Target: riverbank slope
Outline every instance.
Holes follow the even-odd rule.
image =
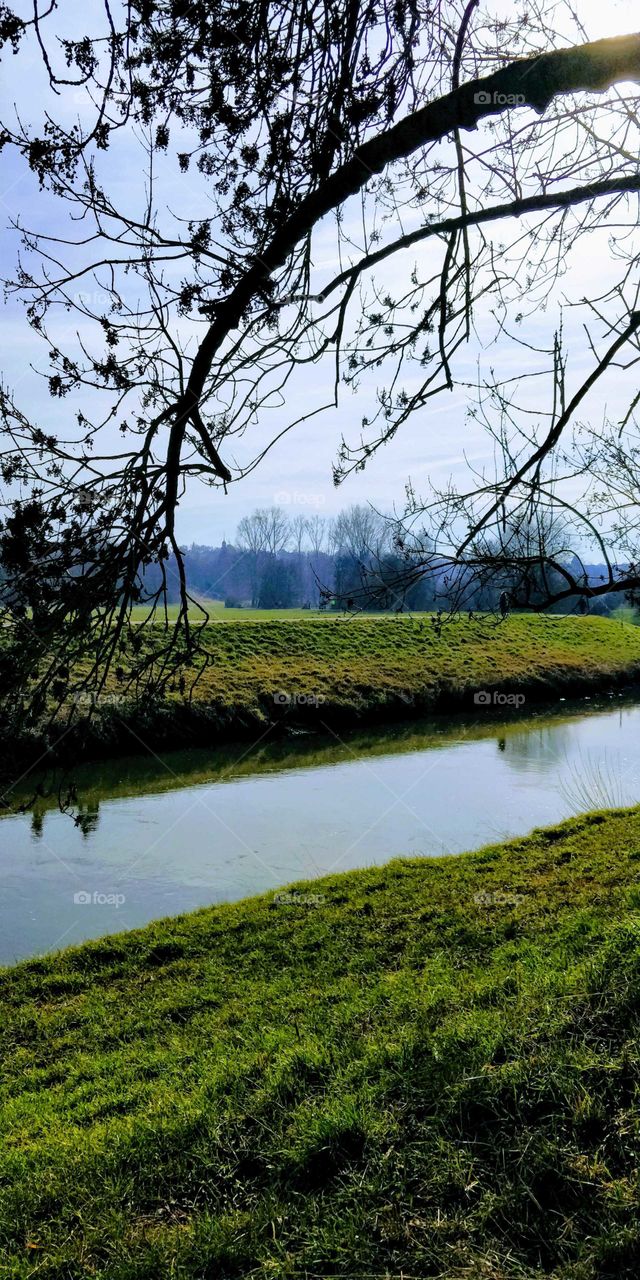
[[[524,713],[529,706],[640,683],[640,628],[613,619],[520,614],[499,622],[489,617],[457,617],[439,629],[433,614],[413,617],[330,617],[273,621],[244,619],[210,624],[203,639],[207,658],[195,681],[186,671],[184,689],[169,689],[162,704],[127,701],[114,674],[88,719],[85,713],[74,727],[55,727],[46,741],[37,733],[21,747],[14,740],[7,747],[11,763],[37,757],[49,746],[52,757],[68,760],[215,744],[236,739],[252,739],[289,729],[342,729],[443,712],[465,712],[483,716],[516,708]],[[143,645],[158,645],[157,628],[149,627],[140,639]]]
[[[588,815],[518,840],[451,859],[401,860],[145,927],[0,972],[4,1105],[0,1255],[12,1280],[93,1276],[100,1280],[153,1280],[249,1277],[480,1276],[513,1280],[543,1275],[570,1280],[636,1276],[640,1262],[640,1213],[637,1166],[640,1071],[640,809]]]

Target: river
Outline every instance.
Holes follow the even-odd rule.
[[[145,923],[152,919],[277,888],[293,881],[388,861],[392,857],[450,855],[523,833],[591,808],[640,803],[640,706],[617,698],[604,706],[586,702],[548,714],[498,721],[479,716],[472,722],[451,718],[372,730],[347,737],[330,733],[212,751],[200,750],[84,766],[73,774],[79,797],[71,815],[61,812],[55,796],[39,801],[28,813],[5,815],[0,821],[0,965]]]

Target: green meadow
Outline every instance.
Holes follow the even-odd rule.
[[[321,618],[334,616],[318,609],[287,608],[283,609],[264,609],[244,607],[226,607],[222,601],[202,597],[200,601],[194,601],[189,608],[189,617],[195,623],[204,620],[207,614],[211,621],[222,621],[249,620],[258,621],[299,618]],[[165,610],[158,608],[151,610],[145,605],[137,605],[132,608],[131,615],[133,621],[139,624],[143,623],[155,626],[163,626],[166,620],[173,623],[177,621],[181,608],[176,604],[169,604]]]
[[[201,629],[199,659],[170,680],[162,701],[150,704],[144,697],[135,697],[126,683],[128,665],[159,648],[157,627],[144,626],[119,656],[121,682],[113,673],[88,726],[65,737],[65,749],[72,752],[80,741],[83,755],[130,753],[141,740],[155,750],[214,744],[237,737],[257,737],[271,726],[287,724],[321,730],[323,725],[352,729],[364,724],[455,710],[475,713],[474,695],[481,691],[525,699],[528,705],[633,684],[640,678],[640,629],[623,621],[594,617],[515,615],[502,622],[488,616],[455,618],[439,627],[434,615],[398,616],[334,616],[255,619],[248,611],[244,618],[213,622]]]
[[[16,1280],[200,1280],[339,1277],[486,1277],[492,1280],[597,1280],[636,1276],[640,1265],[640,1190],[638,1170],[640,1056],[640,810],[592,814],[510,843],[449,859],[406,860],[294,886],[289,891],[205,910],[22,964],[0,974],[3,1067],[0,1275]]]
[[[36,724],[20,736],[0,728],[0,748],[5,774],[22,773],[36,759],[65,764],[150,750],[164,752],[192,747],[216,747],[232,740],[258,740],[266,732],[300,728],[315,732],[346,731],[449,712],[487,716],[491,710],[524,712],[544,703],[559,709],[562,700],[632,687],[640,683],[640,628],[617,618],[516,614],[502,621],[490,615],[458,616],[440,621],[435,614],[397,615],[339,615],[257,616],[258,611],[220,610],[215,620],[198,627],[195,656],[185,658],[163,681],[161,693],[148,694],[148,672],[165,666],[166,644],[161,625],[142,622],[123,638],[109,676],[96,699],[89,685],[46,727]],[[89,657],[76,663],[75,678],[90,677]],[[478,693],[487,695],[480,711],[475,697]],[[166,623],[169,639],[174,631],[172,621]],[[145,672],[137,683],[136,668]]]

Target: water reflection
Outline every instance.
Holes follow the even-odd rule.
[[[559,754],[569,749],[577,728],[581,721],[574,724],[564,724],[557,721],[512,732],[508,738],[502,736],[498,741],[498,749],[505,753],[508,764],[513,768],[527,772],[533,769],[543,772],[554,767]]]
[[[99,815],[99,801],[96,799],[84,804],[80,802],[74,818],[75,823],[85,837],[88,837],[97,830]]]
[[[0,903],[0,963],[137,925],[157,917],[276,888],[291,882],[407,855],[429,856],[454,853],[525,832],[595,806],[640,802],[640,707],[626,706],[622,710],[498,722],[480,719],[408,725],[340,739],[334,735],[305,741],[280,741],[250,752],[245,745],[214,752],[178,752],[161,760],[123,760],[76,771],[69,815],[57,808],[60,780],[49,779],[48,794],[40,797],[34,811],[0,819],[2,895]]]
[[[85,838],[89,838],[97,830],[100,814],[100,803],[98,799],[94,798],[84,803],[80,798],[73,807],[69,806],[65,811],[69,819]],[[36,840],[42,839],[44,834],[45,821],[48,815],[59,812],[59,806],[54,809],[51,803],[51,795],[43,798],[48,807],[34,807],[29,813],[31,835]]]

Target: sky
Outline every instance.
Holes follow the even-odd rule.
[[[257,506],[282,505],[292,515],[331,515],[351,503],[370,502],[380,510],[401,506],[408,478],[419,492],[427,491],[429,479],[441,486],[450,478],[463,483],[467,471],[464,457],[479,466],[491,457],[491,447],[480,427],[465,418],[466,396],[458,389],[434,399],[431,407],[407,422],[392,444],[372,458],[365,471],[353,475],[337,490],[332,484],[332,468],[342,432],[357,440],[359,422],[374,389],[372,384],[354,395],[346,388],[339,408],[298,426],[269,453],[257,470],[224,493],[192,482],[180,505],[177,528],[182,542],[217,543],[224,537],[232,541],[240,517]],[[45,426],[61,427],[83,400],[52,402],[36,370],[46,368],[46,353],[26,323],[18,300],[9,297],[0,316],[1,365],[4,382],[15,392],[18,403]],[[40,192],[25,163],[10,150],[4,150],[0,180],[0,217],[6,228],[17,215],[30,225],[56,232],[64,225],[62,212],[53,196]],[[24,119],[40,111],[46,94],[38,57],[26,63],[23,55],[8,62],[1,91],[2,115],[8,115],[16,102]],[[638,30],[638,0],[577,0],[576,10],[591,39]],[[582,244],[561,289],[598,293],[609,281],[609,251],[605,233]],[[323,395],[328,370],[307,368],[288,399],[287,417],[294,417]],[[114,178],[128,196],[143,199],[144,194],[138,159],[133,148]],[[605,411],[614,416],[622,406],[622,388],[616,378],[605,393],[594,392],[587,409],[597,422]],[[316,238],[314,265],[319,277],[331,271],[335,256],[335,239],[329,227]],[[527,322],[527,339],[548,343],[555,321],[552,308]],[[182,176],[171,193],[183,212],[191,209],[197,217],[200,195]],[[573,349],[568,386],[577,386],[591,359],[586,342]],[[523,357],[498,341],[482,359],[502,368]],[[9,231],[2,237],[2,275],[9,275],[14,268],[17,248],[16,236]],[[479,346],[476,342],[458,361],[458,373],[473,383],[476,376]],[[278,419],[273,410],[255,436],[267,438]],[[247,456],[241,442],[224,455],[227,463]],[[480,338],[487,331],[481,311],[478,318]]]

